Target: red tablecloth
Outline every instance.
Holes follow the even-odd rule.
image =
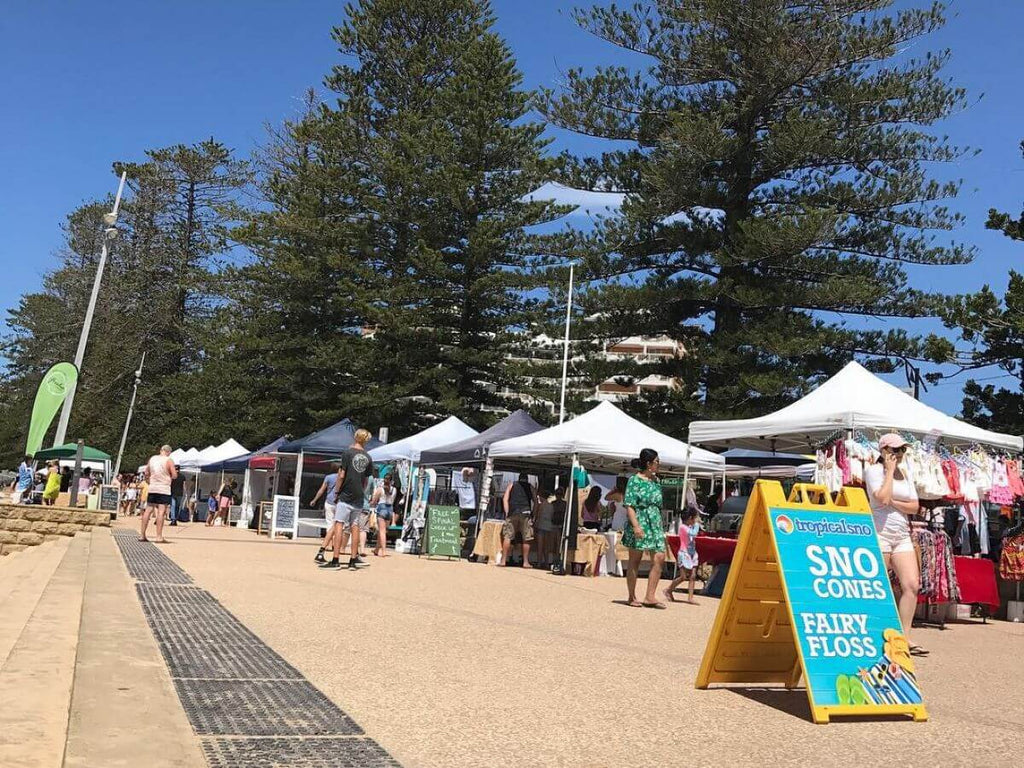
[[[696,546],[699,562],[713,565],[728,563],[732,561],[738,539],[697,535]],[[666,539],[672,558],[677,559],[681,538],[677,535],[667,534]]]
[[[960,602],[967,604],[978,604],[987,605],[993,614],[999,609],[1000,603],[995,571],[995,563],[987,558],[954,557],[954,566],[961,597]]]

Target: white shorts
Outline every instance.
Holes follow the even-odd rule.
[[[335,522],[336,505],[325,501],[324,508],[324,513],[325,521],[329,527]]]
[[[914,547],[909,531],[894,531],[884,528],[878,532],[879,547],[882,553],[887,554],[910,552],[914,552]]]
[[[365,530],[369,519],[368,513],[362,508],[342,502],[338,502],[335,506],[334,522],[339,523],[345,526],[355,526]]]

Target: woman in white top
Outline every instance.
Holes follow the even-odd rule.
[[[371,507],[375,509],[377,519],[378,533],[374,554],[381,557],[387,557],[387,530],[394,516],[394,504],[398,490],[393,483],[393,476],[389,472],[384,478],[382,484],[375,489],[371,501]]]
[[[905,637],[909,638],[920,586],[920,572],[910,533],[909,517],[919,514],[920,507],[914,483],[899,466],[906,451],[906,443],[899,434],[889,433],[879,439],[880,462],[865,468],[865,483],[874,518],[875,526],[886,568],[895,572],[900,585],[898,608]],[[919,645],[910,645],[910,652],[916,655],[926,655],[927,651]]]
[[[147,463],[145,473],[148,483],[148,493],[147,504],[142,514],[140,541],[147,541],[146,535],[151,509],[154,513],[156,518],[157,543],[166,543],[162,533],[164,523],[164,519],[171,502],[171,482],[177,478],[178,473],[173,461],[170,457],[171,449],[170,445],[164,445],[158,454],[151,457]]]

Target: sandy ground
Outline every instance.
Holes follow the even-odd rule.
[[[931,719],[928,723],[843,721],[812,725],[805,692],[758,689],[694,690],[693,682],[719,601],[711,599],[658,611],[626,607],[624,579],[557,577],[541,572],[394,555],[356,573],[319,571],[312,563],[313,541],[271,542],[250,532],[195,525],[168,529],[166,552],[248,626],[301,671],[406,766],[689,766],[747,763],[755,765],[902,765],[1019,765],[1024,726],[1024,626],[1001,622],[953,624],[947,630],[917,629],[916,639],[933,651],[918,667]]]

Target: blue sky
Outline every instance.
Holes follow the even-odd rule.
[[[244,155],[264,137],[264,126],[296,114],[305,88],[317,85],[338,57],[329,34],[344,10],[341,0],[240,0],[156,2],[109,0],[100,3],[36,1],[8,4],[0,20],[0,70],[6,74],[0,123],[0,261],[5,271],[0,286],[0,309],[14,307],[21,293],[36,289],[62,241],[60,225],[65,215],[84,200],[114,192],[117,183],[109,168],[114,160],[139,160],[145,149],[214,136]],[[971,290],[988,281],[1001,292],[1007,269],[1019,267],[1024,248],[983,227],[989,207],[1018,212],[1024,202],[1024,165],[1017,146],[1024,137],[1024,101],[1020,97],[1020,73],[1024,71],[1024,50],[1019,41],[1024,22],[1024,3],[995,0],[953,3],[949,25],[927,42],[927,48],[952,47],[953,59],[947,71],[976,101],[940,128],[956,142],[980,148],[983,152],[941,172],[965,179],[963,193],[952,205],[969,219],[957,237],[979,247],[974,265],[913,272],[920,288],[949,291]],[[557,85],[561,72],[573,66],[615,62],[617,51],[577,29],[567,15],[573,5],[556,0],[494,0],[499,30],[515,51],[529,87]],[[923,399],[951,413],[959,411],[960,381],[932,389]],[[592,150],[596,145],[556,131],[556,148]]]

